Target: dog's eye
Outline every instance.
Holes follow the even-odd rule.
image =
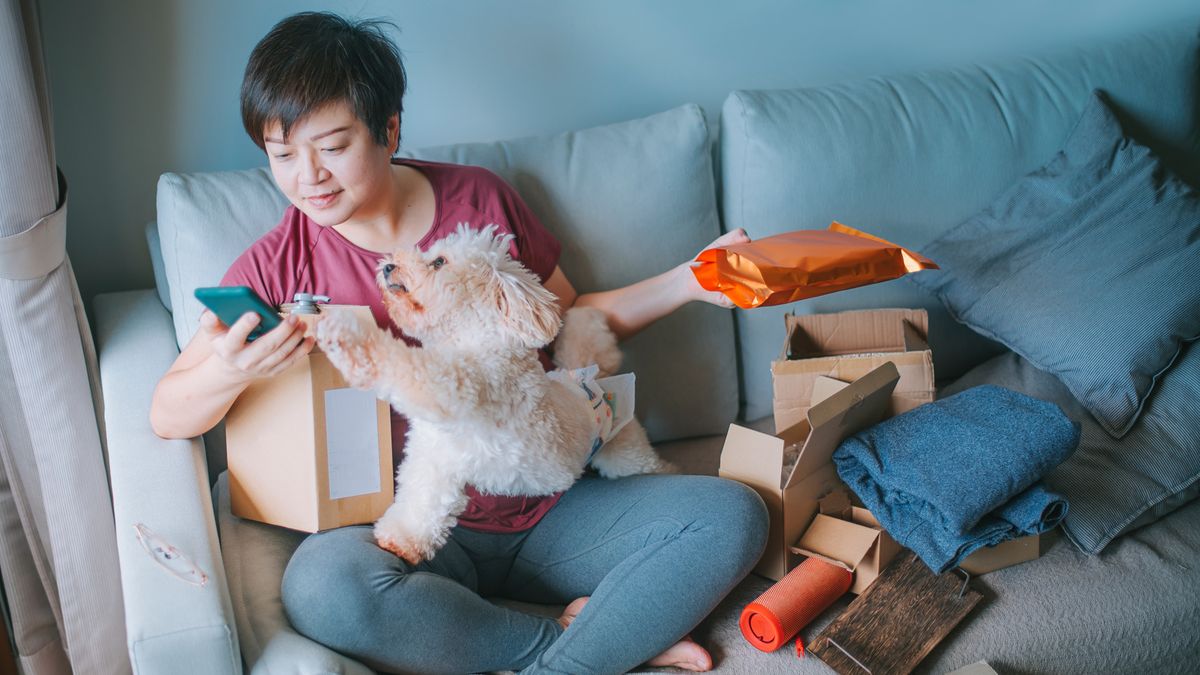
[[[431,265],[434,270],[440,269],[446,262],[445,257],[439,256],[432,261]]]

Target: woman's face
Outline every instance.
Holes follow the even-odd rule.
[[[388,143],[384,147],[375,142],[366,126],[346,102],[336,102],[319,109],[294,123],[286,140],[279,122],[269,123],[264,132],[265,146],[274,180],[290,202],[319,225],[361,224],[385,215],[390,202],[390,160],[398,135],[398,116],[393,116],[387,125]]]

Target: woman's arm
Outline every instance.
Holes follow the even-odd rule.
[[[725,307],[734,306],[723,294],[704,290],[694,278],[690,259],[663,273],[628,286],[614,290],[578,295],[560,268],[556,268],[544,285],[559,298],[559,303],[564,311],[573,306],[598,308],[607,315],[609,325],[620,341],[631,337],[652,323],[691,301],[699,300]],[[704,249],[751,241],[741,228],[722,235]]]
[[[246,314],[231,327],[225,327],[210,311],[205,311],[200,320],[200,328],[157,385],[151,400],[150,421],[154,433],[164,438],[190,438],[205,433],[222,419],[238,396],[254,379],[271,376],[287,368],[313,348],[313,338],[304,338],[305,327],[291,316],[279,326],[250,343],[245,340],[259,321],[255,314]]]

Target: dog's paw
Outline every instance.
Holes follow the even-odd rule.
[[[598,367],[600,376],[605,377],[613,374],[619,369],[622,357],[615,335],[608,326],[606,315],[602,311],[589,307],[573,307],[566,312],[561,329],[552,346],[554,363],[561,368],[568,369],[583,368],[595,363]]]
[[[349,345],[361,341],[364,333],[357,319],[350,312],[333,310],[327,313],[316,322],[315,333],[318,344],[326,351],[338,351]]]
[[[425,559],[419,551],[410,547],[404,543],[387,537],[381,537],[377,536],[376,541],[381,548],[390,552],[404,560],[414,567],[420,564]]]
[[[377,521],[374,528],[374,535],[377,545],[403,559],[411,565],[415,566],[428,559],[432,558],[434,553],[431,546],[407,530],[398,520],[391,518],[385,513],[384,517]]]
[[[637,420],[632,420],[605,444],[592,459],[591,464],[603,477],[611,479],[643,474],[678,473],[678,468],[660,457],[650,444],[643,428]]]
[[[377,380],[379,375],[376,359],[375,337],[362,327],[357,319],[350,312],[331,312],[318,322],[316,328],[316,339],[318,345],[351,386],[364,389],[370,389]]]

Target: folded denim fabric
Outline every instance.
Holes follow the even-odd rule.
[[[917,408],[866,429],[844,440],[833,456],[839,475],[897,541],[917,553],[931,568],[939,573],[954,566],[976,549],[1053,528],[1066,513],[1067,501],[1037,484],[1041,477],[1068,457],[1079,443],[1080,427],[1064,415],[1057,406],[998,386],[984,385]]]

